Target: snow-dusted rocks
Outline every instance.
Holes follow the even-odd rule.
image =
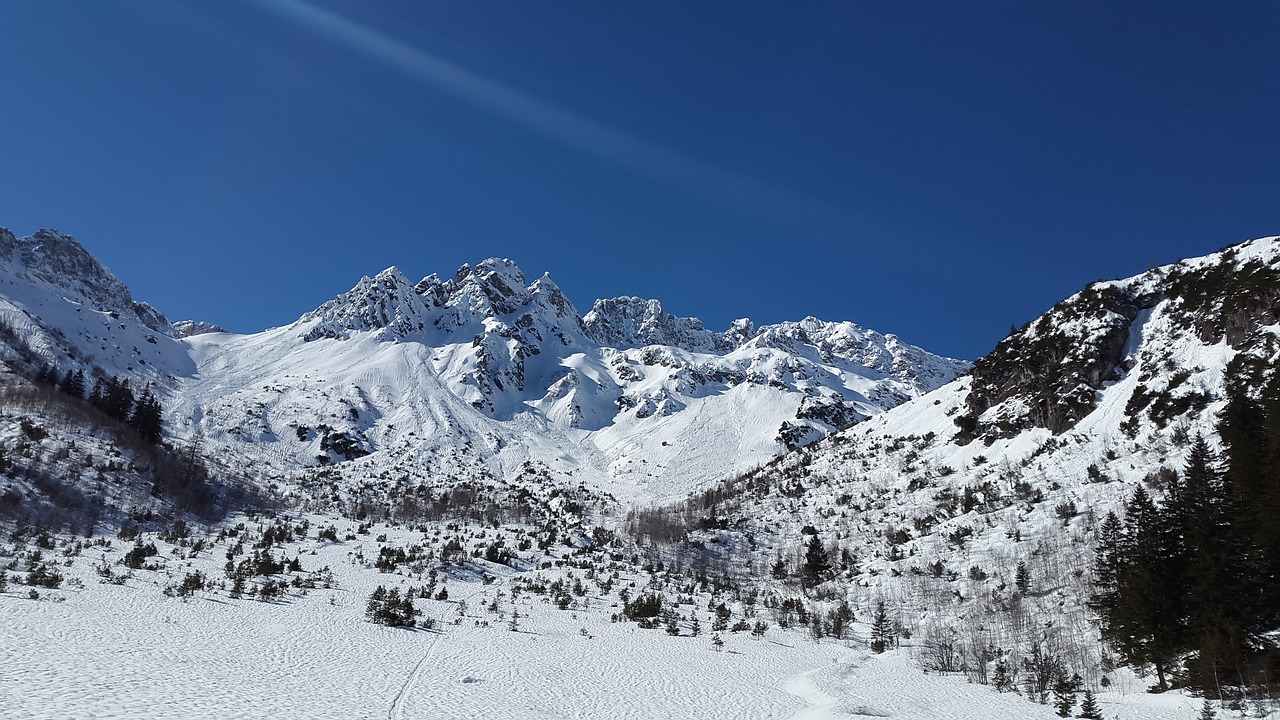
[[[1007,436],[1028,428],[1044,428],[1056,434],[1072,429],[1101,404],[1101,390],[1130,376],[1144,353],[1147,360],[1139,371],[1148,387],[1159,375],[1172,376],[1185,361],[1177,348],[1190,342],[1212,346],[1223,342],[1231,351],[1260,351],[1280,317],[1280,240],[1265,237],[1207,256],[1156,269],[1128,279],[1093,283],[1001,341],[993,351],[973,364],[973,386],[967,397],[967,412],[957,419],[964,436]],[[1156,382],[1167,389],[1169,382]]]
[[[218,325],[202,321],[190,320],[181,320],[172,322],[173,336],[176,338],[184,338],[196,335],[212,333],[227,333],[226,329]]]
[[[592,309],[583,319],[588,336],[599,345],[623,349],[653,345],[664,345],[696,352],[723,352],[737,346],[724,336],[707,330],[697,318],[678,317],[664,312],[659,300],[646,300],[635,297],[619,297],[597,300]]]
[[[184,345],[173,338],[168,320],[151,306],[133,299],[127,287],[73,238],[53,230],[43,230],[22,239],[0,227],[0,322],[13,336],[0,345],[0,357],[28,366],[47,365],[62,373],[81,369],[93,384],[93,378],[116,376],[131,378],[136,388],[151,383],[172,387],[174,378],[195,371]]]

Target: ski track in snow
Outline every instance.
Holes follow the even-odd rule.
[[[413,690],[417,685],[424,671],[428,666],[444,632],[444,626],[434,632],[431,643],[408,676],[392,701],[387,720],[399,720],[406,717],[405,712],[406,701]],[[482,586],[468,594],[465,598],[454,607],[455,612],[454,619],[462,619],[461,610],[463,604],[472,600],[486,592],[486,588]],[[497,583],[493,587],[501,587],[502,583]]]

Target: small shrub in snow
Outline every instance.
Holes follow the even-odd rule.
[[[129,551],[125,555],[121,562],[127,567],[131,569],[141,569],[146,559],[158,555],[158,551],[154,543],[150,543],[143,545],[139,542]]]

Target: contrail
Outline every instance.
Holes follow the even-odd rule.
[[[480,75],[341,16],[299,0],[255,0],[260,7],[291,20],[332,41],[380,61],[429,84],[561,142],[586,151],[660,183],[738,209],[768,210],[776,219],[791,223],[826,222],[849,227],[851,219],[835,209],[673,152],[620,131],[582,117]]]

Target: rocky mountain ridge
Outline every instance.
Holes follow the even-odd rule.
[[[119,376],[163,388],[168,432],[176,438],[199,437],[207,449],[254,458],[262,472],[284,477],[308,468],[342,465],[357,477],[374,476],[393,468],[416,476],[438,468],[483,465],[500,477],[535,459],[614,492],[666,496],[714,479],[728,468],[744,468],[848,426],[946,382],[968,366],[852,324],[812,319],[757,328],[748,320],[737,321],[724,334],[707,331],[697,319],[669,316],[657,300],[602,299],[583,317],[547,274],[531,282],[512,260],[494,258],[462,267],[447,280],[433,274],[415,283],[394,267],[368,278],[288,326],[248,335],[230,335],[211,324],[185,321],[172,325],[127,294],[129,290],[69,236],[43,230],[27,240],[4,235],[11,254],[22,260],[7,272],[8,303],[35,355],[61,373],[78,367],[91,379]],[[27,297],[32,282],[44,289],[38,300]]]

